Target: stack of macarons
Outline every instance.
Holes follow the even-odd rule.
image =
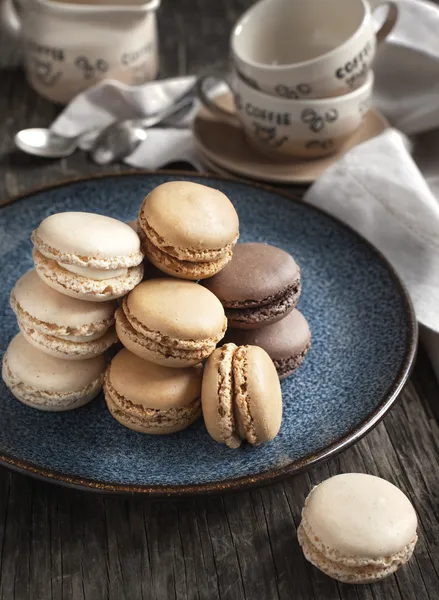
[[[142,247],[149,262],[146,279],[125,297],[116,312],[116,332],[125,348],[113,360],[105,376],[104,391],[109,411],[121,424],[137,431],[158,434],[178,431],[188,426],[203,413],[207,428],[213,439],[236,449],[243,439],[255,445],[273,439],[278,433],[282,416],[282,397],[275,367],[266,352],[260,348],[238,347],[233,344],[216,349],[226,332],[227,320],[222,302],[212,291],[196,282],[218,274],[230,263],[239,234],[239,222],[235,209],[227,197],[219,191],[195,183],[176,181],[161,185],[147,195],[140,209],[137,224],[129,223],[140,235]],[[200,364],[207,359],[204,370]]]
[[[301,293],[301,275],[299,267],[291,255],[276,247],[261,243],[240,243],[234,249],[233,258],[221,272],[210,278],[203,281],[203,285],[218,297],[224,307],[228,322],[228,328],[225,341],[241,345],[253,345],[263,348],[274,362],[278,375],[282,379],[292,374],[302,362],[311,345],[311,333],[306,319],[296,307]]]
[[[122,297],[143,279],[143,256],[138,235],[127,225],[109,217],[83,212],[65,212],[49,216],[32,232],[33,254],[35,268],[21,276],[10,293],[10,304],[15,314],[20,332],[11,342],[4,356],[2,371],[3,379],[17,399],[28,405],[44,410],[68,410],[85,404],[98,394],[102,387],[106,366],[104,352],[117,341],[114,316],[117,305],[116,299]]]
[[[53,214],[45,219],[32,234],[34,269],[20,277],[11,292],[10,303],[16,315],[20,332],[11,342],[3,360],[3,378],[14,395],[24,403],[45,410],[66,410],[85,404],[103,388],[109,412],[120,424],[139,432],[161,434],[179,431],[194,422],[203,412],[207,428],[213,439],[235,449],[243,440],[255,445],[271,440],[279,431],[282,415],[282,395],[275,365],[264,349],[247,340],[217,348],[226,334],[228,319],[235,326],[268,328],[292,311],[300,294],[300,274],[298,266],[289,255],[269,246],[245,244],[237,245],[240,221],[233,205],[221,191],[187,181],[172,181],[159,186],[147,195],[141,206],[137,221],[126,224],[105,216],[75,212]],[[242,262],[242,248],[254,262],[247,265],[247,284],[236,296],[237,285],[233,283]],[[103,354],[118,339],[124,346],[108,366]],[[270,265],[276,275],[255,293],[255,283]],[[221,285],[222,273],[227,270],[229,274]]]

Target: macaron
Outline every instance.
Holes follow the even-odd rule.
[[[301,289],[300,269],[293,257],[286,252],[276,247],[261,243],[241,243],[236,245],[231,262],[219,273],[203,282],[204,286],[217,296],[225,308],[226,315],[229,323],[229,327],[245,329],[257,328],[274,323],[283,318],[294,309],[300,297]]]
[[[34,269],[23,275],[16,283],[10,295],[10,304],[16,315],[20,330],[27,341],[43,352],[56,357],[73,360],[81,360],[102,354],[118,340],[114,326],[114,314],[118,304],[114,301],[100,302],[87,302],[64,295],[49,287],[41,280]]]
[[[417,517],[412,504],[404,493],[386,480],[370,475],[358,473],[349,473],[332,477],[314,488],[307,497],[302,513],[302,520],[298,530],[298,539],[307,560],[330,577],[346,583],[369,583],[377,581],[393,573],[410,559],[417,541]]]
[[[139,213],[138,221],[143,249],[150,261],[158,268],[168,274],[182,279],[197,280],[209,277],[220,271],[232,259],[232,251],[239,235],[239,223],[237,214],[230,200],[221,192],[206,186],[186,181],[175,181],[162,184],[149,193],[144,200]]]
[[[230,343],[215,350],[206,363],[203,378],[201,398],[203,415],[206,427],[211,437],[217,442],[226,444],[229,448],[238,448],[243,440],[251,444],[256,445],[273,440],[279,432],[282,418],[282,397],[279,379],[273,363],[267,353],[261,348],[254,346],[240,346]]]
[[[74,409],[84,405],[91,401],[101,390],[104,378],[106,363],[102,355],[88,359],[73,361],[64,360],[47,355],[28,343],[22,334],[18,334],[11,341],[3,358],[2,373],[3,380],[15,397],[24,404],[45,411],[62,411]]]
[[[65,212],[48,216],[33,232],[31,238],[34,246],[33,257],[38,274],[46,284],[63,294],[84,300],[99,301],[111,300],[125,295],[141,281],[143,276],[143,254],[140,248],[140,238],[130,226],[115,219],[96,214],[80,212]]]
[[[178,368],[194,365],[202,361],[210,355],[224,335],[227,325],[223,307],[217,298],[210,292],[196,283],[172,278],[163,278],[146,281],[137,286],[123,301],[116,313],[116,330],[122,344],[139,357],[157,364]]]
[[[311,346],[311,333],[306,319],[298,309],[294,310],[281,320],[258,329],[228,329],[224,339],[225,343],[232,342],[238,345],[250,345],[259,346],[266,351],[274,363],[280,379],[284,379],[293,373],[302,363]]]
[[[106,373],[104,388],[106,402],[112,416],[124,426],[142,433],[155,434],[166,434],[179,431],[187,427],[201,415],[200,397],[201,393],[202,365],[178,369],[174,369],[145,361],[123,348],[112,361]]]

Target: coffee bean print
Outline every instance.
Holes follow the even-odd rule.
[[[93,65],[88,57],[84,56],[80,56],[75,59],[74,65],[83,73],[84,78],[88,80],[94,78],[97,70],[101,73],[105,73],[108,69],[108,64],[105,60],[101,59],[97,59],[94,65]]]
[[[302,122],[308,125],[310,130],[316,133],[324,129],[326,123],[331,123],[337,120],[339,115],[337,109],[330,109],[325,112],[323,116],[319,115],[314,109],[309,108],[303,110],[301,114],[301,118]]]
[[[258,141],[272,148],[280,148],[288,140],[287,136],[278,137],[276,127],[270,127],[264,126],[254,120],[253,124],[254,130]]]

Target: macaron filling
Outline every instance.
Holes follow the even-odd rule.
[[[104,334],[90,340],[85,337],[85,341],[77,341],[74,339],[63,339],[52,335],[48,335],[39,331],[35,328],[27,325],[24,321],[19,320],[18,323],[20,330],[28,342],[40,349],[54,356],[62,358],[71,358],[76,357],[80,359],[87,358],[101,354],[117,342],[117,336],[114,327],[109,328]],[[74,336],[78,339],[83,339],[83,336]]]
[[[28,329],[32,328],[38,331],[39,333],[73,342],[77,342],[81,343],[94,341],[104,336],[109,329],[114,323],[114,315],[106,319],[92,323],[85,323],[82,325],[74,327],[41,320],[33,316],[28,312],[24,310],[16,298],[13,290],[10,297],[10,305],[16,316],[18,321],[24,328]]]
[[[241,437],[250,443],[256,445],[260,443],[255,430],[254,421],[250,409],[250,400],[248,392],[247,374],[248,370],[247,365],[247,354],[248,346],[239,346],[236,350],[233,356],[233,383],[236,409],[239,416],[240,430]]]
[[[141,332],[133,327],[125,312],[124,313],[124,306],[116,311],[116,325],[120,336],[126,336],[135,344],[140,346],[152,352],[157,353],[166,358],[175,358],[185,360],[195,360],[200,362],[210,354],[216,346],[217,338],[221,339],[225,331],[225,326],[221,336],[216,336],[208,340],[199,341],[189,340],[178,340],[168,336],[164,336],[158,332],[150,330],[143,326]],[[140,324],[137,321],[136,325],[140,328]]]
[[[296,282],[275,296],[263,299],[260,304],[256,304],[256,301],[235,302],[231,303],[223,302],[226,315],[230,322],[236,325],[242,324],[245,325],[252,324],[262,326],[264,323],[273,322],[279,318],[287,315],[296,307],[301,293],[301,283],[299,278]],[[232,303],[234,307],[229,307]]]
[[[184,278],[189,278],[195,280],[210,277],[222,270],[231,259],[233,255],[231,251],[223,255],[221,258],[207,262],[201,262],[181,260],[167,253],[154,245],[147,236],[140,234],[144,250],[146,255],[153,264],[158,268],[175,275]]]
[[[77,254],[73,252],[69,252],[61,251],[44,242],[38,234],[38,228],[31,234],[31,240],[36,249],[47,258],[55,261],[64,267],[66,264],[81,267],[96,269],[101,269],[105,270],[135,267],[141,263],[143,259],[143,254],[140,249],[133,253],[122,256],[86,256]]]
[[[72,273],[59,265],[57,261],[51,259],[46,257],[34,248],[33,253],[33,257],[36,269],[39,275],[47,285],[74,297],[83,298],[88,296],[98,300],[107,300],[116,298],[124,295],[141,282],[143,275],[143,265],[141,264],[135,267],[129,268],[125,277],[118,277],[102,280],[97,280]]]
[[[417,541],[417,536],[399,552],[391,555],[377,558],[345,556],[332,549],[325,549],[313,543],[313,539],[319,539],[302,520],[297,532],[298,539],[306,557],[311,563],[329,576],[347,583],[366,583],[381,579],[391,574],[408,561],[411,557]]]
[[[79,275],[83,277],[87,277],[98,281],[121,277],[126,277],[128,273],[128,268],[110,269],[96,269],[88,267],[80,267],[75,265],[69,264],[61,263],[57,260],[57,264],[62,268],[75,274]]]
[[[214,249],[186,248],[172,245],[163,237],[158,234],[150,225],[144,216],[140,215],[139,220],[143,234],[143,238],[147,237],[150,243],[156,248],[164,253],[181,261],[196,262],[215,262],[227,256],[231,256],[232,251],[238,239],[238,236],[230,243],[221,248]]]
[[[240,436],[237,433],[237,424],[235,418],[234,402],[233,361],[234,354],[237,347],[235,344],[227,344],[222,347],[219,361],[218,382],[218,388],[217,392],[218,400],[218,417],[221,436],[224,442],[229,448],[238,448],[241,442]]]

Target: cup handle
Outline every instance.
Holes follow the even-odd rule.
[[[376,38],[378,44],[382,43],[392,31],[398,19],[398,7],[396,3],[390,0],[385,1],[379,0],[369,0],[371,7],[372,11],[373,11],[380,6],[388,5],[388,9],[386,17],[383,23],[376,33]]]
[[[219,106],[214,100],[209,97],[207,85],[213,81],[217,83],[226,83],[230,90],[230,87],[225,78],[210,74],[199,77],[197,81],[196,86],[196,91],[198,98],[204,107],[213,114],[219,117],[223,121],[234,126],[241,126],[239,119],[235,114]]]
[[[0,15],[0,19],[5,29],[14,37],[18,38],[21,33],[22,26],[21,19],[15,7],[13,0],[0,0],[1,6]]]

